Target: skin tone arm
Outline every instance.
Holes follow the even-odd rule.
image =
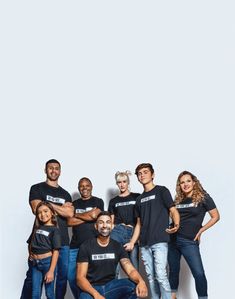
[[[180,220],[180,216],[178,210],[177,211],[176,207],[172,207],[169,209],[170,215],[171,219],[172,218],[174,225],[174,227],[172,228],[167,228],[166,231],[167,233],[172,234],[176,232],[179,228]]]
[[[146,285],[143,279],[139,273],[134,267],[128,258],[124,258],[120,260],[121,265],[123,269],[131,280],[137,284],[136,289],[136,293],[138,297],[142,298],[147,297],[148,293],[148,290]]]
[[[67,222],[68,226],[74,226],[79,225],[86,222],[87,221],[92,221],[96,220],[96,219],[98,215],[101,211],[99,208],[93,208],[93,209],[87,212],[81,213],[75,213],[75,216],[67,219]]]
[[[74,214],[74,209],[72,203],[68,202],[67,202],[61,206],[51,203],[56,213],[61,216],[67,218],[72,217]],[[37,205],[42,201],[38,199],[37,199],[30,201],[30,204],[33,214],[35,214]]]
[[[49,270],[46,274],[44,278],[45,283],[48,283],[53,281],[54,279],[54,273],[58,258],[59,254],[59,250],[53,250],[53,251],[51,259],[51,264]]]
[[[219,212],[218,211],[216,207],[215,209],[213,209],[209,211],[208,212],[211,218],[210,219],[199,231],[195,237],[194,240],[195,241],[197,240],[199,243],[200,241],[201,234],[209,228],[213,226],[216,222],[218,222],[220,218]]]
[[[140,224],[140,219],[138,216],[137,221],[136,226],[135,226],[133,235],[130,241],[131,242],[126,243],[124,246],[125,250],[128,251],[132,251],[134,247],[134,246],[138,239],[140,234],[141,222]]]
[[[90,283],[86,278],[88,269],[88,263],[86,262],[82,262],[84,263],[78,263],[77,266],[77,276],[76,274],[77,280],[77,285],[84,291],[90,294],[95,299],[105,299],[98,291],[94,289]]]

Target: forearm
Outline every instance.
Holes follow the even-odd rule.
[[[97,208],[93,208],[93,209],[87,212],[81,213],[75,213],[74,217],[85,221],[92,221],[96,220],[97,217],[101,210]]]
[[[136,226],[135,226],[133,235],[130,241],[130,243],[135,244],[139,238],[140,232],[141,227],[140,220],[137,220]]]
[[[82,220],[74,217],[71,217],[67,219],[67,225],[73,227],[71,226],[76,226],[81,224],[86,222]]]
[[[218,216],[219,217],[214,217],[209,220],[206,224],[201,227],[200,231],[203,232],[210,228],[211,227],[217,222],[219,221],[220,217]]]
[[[87,279],[86,277],[79,277],[81,278],[77,278],[77,284],[83,291],[88,293],[95,298],[96,298],[97,295],[99,295],[98,291],[96,291],[96,288],[95,290]]]
[[[50,271],[54,273],[58,259],[59,255],[59,250],[53,250],[53,253],[51,258],[51,262],[49,270]]]
[[[180,222],[180,216],[178,211],[175,207],[170,209],[170,213],[172,220],[174,224],[174,226],[179,226]]]
[[[53,207],[56,213],[61,216],[67,218],[73,217],[74,213],[74,208],[71,203],[71,205],[64,205],[60,206],[52,203],[51,204]]]

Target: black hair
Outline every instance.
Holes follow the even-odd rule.
[[[51,159],[47,161],[45,165],[46,170],[48,165],[48,164],[52,163],[56,163],[57,164],[61,167],[61,165],[59,161],[55,159]]]
[[[96,221],[98,221],[98,219],[102,216],[107,216],[111,218],[112,220],[111,213],[108,211],[101,211],[98,215]]]

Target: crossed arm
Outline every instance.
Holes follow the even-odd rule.
[[[66,202],[66,203],[60,206],[52,203],[50,203],[53,207],[56,213],[61,216],[67,218],[72,217],[74,213],[74,208],[71,202]],[[31,209],[33,214],[35,214],[37,205],[43,200],[37,199],[35,199],[31,201],[30,202]]]
[[[95,207],[91,210],[83,213],[75,213],[73,217],[68,218],[67,221],[68,226],[74,226],[79,225],[88,221],[92,221],[96,220],[96,219],[98,215],[101,211],[100,209]]]

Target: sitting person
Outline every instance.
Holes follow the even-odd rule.
[[[80,295],[80,299],[124,299],[122,298],[134,299],[138,297],[147,297],[147,288],[143,279],[131,263],[126,252],[120,243],[110,238],[110,234],[113,228],[111,214],[108,212],[101,212],[97,218],[95,226],[98,232],[98,237],[90,239],[86,241],[81,245],[77,259],[77,284],[83,291]],[[115,279],[118,261],[127,275],[131,279]]]

